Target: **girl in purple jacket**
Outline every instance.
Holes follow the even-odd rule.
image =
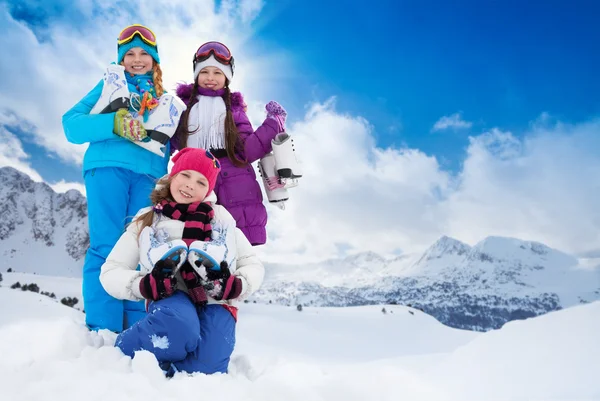
[[[246,105],[241,94],[237,92],[231,92],[229,86],[234,76],[234,60],[229,50],[224,44],[217,42],[207,42],[199,47],[194,56],[193,64],[194,72],[194,82],[188,85],[182,84],[178,86],[176,93],[189,106],[180,121],[179,127],[171,142],[172,151],[188,147],[208,149],[218,158],[222,168],[214,190],[220,203],[234,216],[238,227],[246,236],[252,245],[260,245],[266,243],[266,232],[267,214],[260,187],[251,163],[260,159],[273,150],[271,142],[277,134],[285,131],[286,112],[277,102],[271,101],[266,105],[267,117],[261,126],[254,131],[246,113]]]

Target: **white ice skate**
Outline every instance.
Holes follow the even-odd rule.
[[[147,132],[149,140],[134,143],[164,158],[167,143],[174,134],[177,128],[180,117],[187,107],[178,97],[168,94],[163,94],[159,100],[159,105],[154,109],[149,111],[147,121],[143,122],[143,117],[136,114],[138,113],[132,113],[132,115],[142,122]]]
[[[285,208],[285,202],[289,199],[289,195],[284,183],[282,183],[276,171],[275,158],[274,153],[269,153],[260,160],[258,164],[259,170],[267,196],[269,202],[277,206],[284,211]]]
[[[204,265],[207,269],[216,270],[220,270],[220,261],[225,261],[227,248],[222,245],[215,244],[213,241],[195,241],[189,246],[188,260],[194,269],[196,269],[199,274],[203,275],[205,271],[197,269],[200,265]],[[206,279],[206,276],[201,278]]]
[[[272,141],[273,154],[275,158],[275,167],[280,180],[285,186],[285,188],[291,188],[298,185],[298,178],[302,177],[299,163],[297,159],[292,138],[286,133],[284,132],[277,135]]]
[[[130,94],[125,77],[125,70],[122,65],[112,64],[107,67],[103,77],[103,89],[100,98],[89,114],[101,114],[115,112],[122,108],[129,109],[130,99]]]
[[[176,263],[172,275],[175,275],[179,269],[187,259],[188,252],[188,248],[184,241],[180,239],[168,241],[166,239],[168,235],[162,231],[157,232],[151,227],[145,227],[139,237],[140,261],[140,271],[147,273],[151,272],[155,264],[160,260],[171,260]]]
[[[236,258],[235,249],[229,249],[229,244],[235,244],[235,225],[231,226],[222,226],[218,223],[212,226],[212,241],[195,241],[190,244],[187,259],[190,263],[200,274],[204,274],[203,269],[198,269],[199,265],[203,264],[208,269],[219,270],[221,261],[226,261],[231,272],[235,270],[236,262]]]
[[[132,112],[133,116],[141,122],[149,136],[142,141],[131,141],[135,144],[159,156],[164,157],[167,143],[174,134],[181,116],[187,106],[177,97],[169,94],[165,94],[159,98],[159,105],[154,109],[147,111],[148,116],[145,122],[142,115]],[[131,95],[128,88],[125,76],[125,70],[122,65],[112,64],[107,67],[104,77],[104,84],[101,96],[89,114],[101,114],[115,112],[122,108],[130,109]]]

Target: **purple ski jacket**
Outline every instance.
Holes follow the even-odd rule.
[[[260,159],[272,151],[271,141],[279,133],[276,121],[269,118],[265,120],[261,126],[254,130],[245,111],[246,105],[241,94],[237,92],[231,92],[231,104],[233,117],[243,144],[244,154],[240,155],[246,158],[248,162],[244,167],[235,167],[226,156],[218,159],[222,168],[214,189],[218,199],[217,203],[225,207],[232,215],[236,221],[238,227],[246,236],[252,245],[260,245],[266,243],[266,233],[267,213],[263,201],[262,193],[253,166],[249,164]],[[191,95],[193,84],[179,84],[175,93],[187,104]],[[179,150],[178,140],[174,136],[171,140],[171,151]]]

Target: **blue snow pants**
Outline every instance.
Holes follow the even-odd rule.
[[[115,167],[104,167],[87,170],[84,177],[88,203],[88,218],[90,245],[86,255],[83,270],[82,294],[87,326],[92,330],[107,329],[117,333],[132,325],[145,315],[144,301],[136,302],[119,300],[109,295],[102,286],[99,279],[101,267],[133,216],[142,208],[150,205],[150,194],[155,184],[155,179],[150,176],[136,173],[127,169]]]
[[[122,332],[117,338],[115,345],[125,354],[133,358],[135,351],[146,350],[153,353],[164,370],[184,371],[188,373],[199,373],[210,374],[219,372],[227,373],[228,366],[235,344],[235,329],[236,323],[230,312],[220,304],[211,304],[204,306],[195,306],[185,292],[178,291],[170,297],[151,303],[147,315],[130,328]]]

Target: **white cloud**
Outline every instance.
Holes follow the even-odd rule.
[[[30,166],[29,157],[22,147],[21,141],[4,127],[0,124],[0,167],[4,167],[8,166],[19,170],[29,175],[35,182],[41,182],[42,178],[38,172]]]
[[[35,132],[35,127],[28,121],[21,120],[13,113],[4,110],[0,112],[0,167],[12,167],[25,173],[34,181],[39,182],[44,180],[37,170],[32,167],[30,163],[30,157],[23,148],[21,139],[8,130],[6,127],[14,127],[20,132]],[[83,185],[79,183],[69,183],[62,180],[55,184],[48,184],[57,192],[65,192],[70,189],[76,189],[85,195],[85,189]]]
[[[580,254],[596,251],[600,248],[600,211],[596,202],[600,195],[600,158],[597,151],[600,145],[600,120],[594,120],[573,125],[559,124],[549,127],[534,126],[523,139],[517,139],[513,134],[495,129],[480,136],[471,138],[467,157],[457,185],[440,206],[442,215],[446,215],[447,223],[445,230],[448,234],[472,243],[489,234],[505,235],[540,241],[563,250]]]
[[[157,33],[165,89],[173,90],[177,82],[192,80],[192,55],[200,44],[209,40],[220,40],[227,44],[235,56],[237,66],[232,89],[242,91],[249,100],[265,102],[283,92],[273,84],[271,64],[278,64],[277,75],[292,74],[292,62],[287,55],[283,58],[272,45],[266,50],[252,41],[253,31],[251,24],[263,5],[262,1],[254,0],[221,2],[218,8],[213,0],[194,2],[171,0],[139,3],[135,8],[136,16],[129,15],[125,8],[106,3],[92,5],[89,1],[74,2],[70,11],[71,15],[80,15],[93,29],[79,30],[75,24],[50,21],[44,41],[39,42],[30,28],[12,18],[5,5],[0,5],[0,47],[9,57],[0,62],[0,75],[11,78],[0,81],[0,114],[10,109],[22,119],[30,120],[38,129],[33,133],[37,143],[66,162],[81,164],[87,145],[69,145],[62,130],[61,116],[93,88],[102,76],[103,68],[116,59],[116,37],[121,29],[134,21],[146,23]]]
[[[64,193],[68,191],[69,190],[74,189],[78,191],[83,195],[85,196],[86,194],[85,187],[83,184],[71,182],[67,182],[63,180],[62,180],[58,182],[50,185],[55,192],[60,193]]]
[[[33,181],[38,182],[44,181],[42,177],[37,170],[32,167],[29,160],[30,158],[23,148],[20,139],[10,132],[4,127],[0,125],[0,163],[0,167],[12,167],[28,175]],[[70,189],[76,189],[84,195],[86,194],[84,185],[77,183],[70,183],[63,180],[54,184],[49,184],[54,190],[59,193],[68,191]],[[4,120],[0,117],[0,124]],[[13,121],[13,125],[18,122]]]
[[[336,113],[334,101],[323,104],[315,104],[302,121],[291,125],[289,131],[294,137],[302,160],[305,174],[299,187],[289,190],[291,198],[285,211],[269,207],[269,243],[261,248],[261,256],[268,260],[297,262],[341,256],[340,249],[347,249],[350,253],[371,250],[385,254],[395,250],[416,251],[422,250],[444,234],[472,244],[489,235],[503,235],[540,241],[559,249],[581,255],[597,253],[600,248],[600,209],[596,206],[600,195],[600,159],[596,151],[600,146],[600,119],[573,125],[558,124],[543,127],[536,125],[521,138],[497,128],[471,138],[462,170],[455,176],[442,169],[435,158],[414,149],[382,149],[375,146],[371,127],[363,118]]]
[[[473,123],[468,121],[463,120],[461,113],[456,113],[449,116],[444,116],[439,119],[434,125],[432,129],[433,132],[437,131],[441,131],[449,129],[466,129],[471,127]]]
[[[307,113],[304,120],[291,125],[288,130],[293,136],[302,164],[304,174],[300,186],[289,190],[290,200],[285,212],[270,206],[269,214],[269,242],[263,249],[264,258],[289,262],[291,254],[296,260],[319,259],[338,256],[339,245],[354,251],[371,250],[385,253],[399,248],[412,249],[416,244],[424,245],[429,243],[438,226],[435,207],[439,200],[439,195],[449,184],[449,176],[440,169],[436,159],[414,149],[382,149],[375,147],[372,128],[363,118],[336,113],[334,99],[324,104],[314,104]]]

